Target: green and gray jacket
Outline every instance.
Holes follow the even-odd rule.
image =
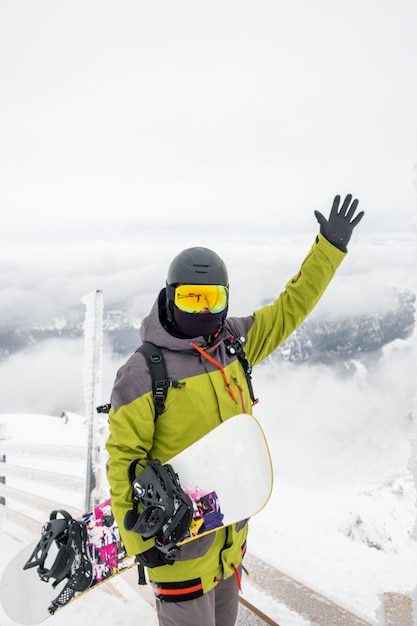
[[[319,235],[296,275],[288,282],[284,290],[272,304],[262,307],[247,317],[227,317],[220,335],[207,347],[203,336],[192,340],[173,337],[165,330],[160,321],[157,300],[141,328],[141,338],[161,347],[165,359],[169,377],[186,384],[169,390],[165,410],[155,422],[151,377],[142,353],[134,353],[118,371],[112,394],[109,421],[110,431],[106,447],[109,455],[108,472],[114,514],[128,553],[134,556],[152,547],[154,539],[143,540],[139,534],[124,530],[124,516],[131,507],[131,486],[128,479],[128,467],[133,458],[150,456],[164,463],[224,421],[237,414],[252,411],[251,401],[243,369],[235,355],[228,354],[224,340],[231,336],[246,338],[245,349],[246,358],[255,366],[273,352],[303,321],[321,297],[345,254]],[[172,565],[166,565],[148,570],[149,578],[162,598],[164,592],[172,594],[178,586],[194,595],[180,594],[177,600],[202,594],[213,588],[220,579],[230,577],[241,563],[246,546],[247,524],[243,523],[225,528],[182,546],[180,559]],[[204,351],[216,361],[217,365],[204,356]]]

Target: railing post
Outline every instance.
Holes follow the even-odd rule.
[[[0,441],[6,439],[6,424],[0,423]],[[0,470],[0,484],[6,484],[6,479],[5,475],[1,472],[1,469]],[[6,463],[6,454],[0,453],[0,464]],[[6,505],[6,501],[5,497],[1,496],[0,497],[0,505]],[[0,465],[0,469],[2,466]]]
[[[99,426],[97,422],[96,406],[101,403],[102,348],[103,302],[103,294],[101,290],[97,290],[81,298],[86,307],[86,313],[84,327],[84,339],[85,347],[83,384],[84,382],[84,394],[88,427],[88,438],[85,503],[85,511],[91,510],[92,506],[100,501],[99,491],[101,486],[97,484],[97,476],[101,453],[100,442],[98,438]]]

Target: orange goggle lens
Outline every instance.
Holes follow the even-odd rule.
[[[188,313],[197,313],[204,309],[208,309],[212,313],[218,313],[222,311],[227,307],[228,301],[228,287],[221,285],[180,285],[175,288],[174,304],[181,310]]]

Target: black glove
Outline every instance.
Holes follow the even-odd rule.
[[[364,215],[363,211],[359,212],[352,220],[359,202],[356,198],[351,204],[352,199],[352,195],[348,194],[345,198],[339,212],[340,195],[336,195],[334,199],[328,221],[319,211],[314,211],[316,218],[320,225],[320,232],[329,242],[344,252],[346,252],[347,245],[351,237],[353,229],[360,221]]]
[[[168,555],[162,551],[161,551],[156,545],[144,552],[136,555],[136,561],[141,564],[149,568],[153,568],[162,566],[167,565],[173,565],[176,556],[176,552],[174,549],[169,551]],[[179,547],[178,550],[179,553]]]

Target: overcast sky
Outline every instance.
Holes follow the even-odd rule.
[[[0,5],[0,197],[3,227],[0,240],[42,238],[50,221],[72,222],[75,234],[85,227],[89,233],[115,223],[120,231],[146,219],[156,223],[162,214],[179,229],[188,226],[235,229],[248,223],[260,229],[273,222],[278,232],[293,232],[312,227],[314,208],[328,213],[334,193],[354,193],[367,214],[361,228],[368,233],[406,231],[416,218],[417,110],[417,5],[415,0],[220,0],[160,0],[153,2],[138,0],[74,0],[65,3],[54,0],[4,0]]]

